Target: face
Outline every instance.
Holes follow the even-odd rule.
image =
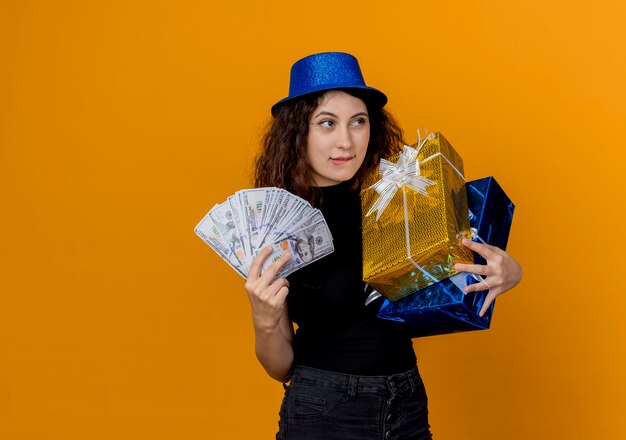
[[[330,91],[321,97],[318,106],[312,113],[307,141],[307,160],[312,169],[314,184],[318,186],[332,186],[351,179],[359,169],[366,155],[370,134],[369,118],[366,105],[362,100],[342,91]]]
[[[297,252],[304,262],[308,262],[312,260],[313,257],[311,247],[307,241],[300,240],[297,244]]]

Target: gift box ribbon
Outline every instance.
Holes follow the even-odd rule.
[[[417,148],[410,147],[405,145],[402,152],[399,153],[397,164],[382,158],[379,168],[379,172],[382,176],[380,180],[367,189],[373,189],[379,194],[379,198],[372,206],[366,215],[367,217],[377,210],[377,215],[376,220],[378,220],[396,193],[398,189],[402,188],[404,192],[407,187],[425,196],[429,196],[425,187],[435,185],[437,182],[431,180],[421,175],[420,165],[440,155],[454,170],[459,175],[464,182],[465,180],[463,174],[457,169],[447,157],[440,152],[434,154],[420,161],[418,159],[419,152],[426,142],[435,138],[437,134],[433,133],[422,140],[418,140]]]

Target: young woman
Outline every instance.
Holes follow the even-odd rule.
[[[296,62],[291,70],[290,95],[272,107],[273,123],[266,135],[256,165],[255,182],[258,187],[274,186],[283,188],[307,200],[321,209],[334,238],[335,252],[299,270],[286,279],[273,277],[290,257],[286,255],[260,274],[269,249],[260,252],[252,263],[245,287],[251,303],[258,359],[271,377],[288,385],[281,405],[278,439],[430,439],[426,393],[416,365],[416,359],[408,330],[403,324],[376,318],[380,301],[365,306],[366,296],[362,275],[360,186],[365,175],[376,169],[381,159],[399,151],[403,144],[401,129],[384,107],[388,98],[381,92],[365,85],[357,60],[349,54],[332,52],[312,55]],[[458,270],[480,274],[489,279],[489,287],[482,283],[473,285],[469,291],[490,289],[483,311],[500,294],[516,285],[521,278],[521,269],[512,257],[500,249],[464,240],[463,244],[487,258],[487,265],[456,265]],[[292,322],[299,326],[295,334]]]

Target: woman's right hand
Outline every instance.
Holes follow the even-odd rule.
[[[280,278],[274,279],[276,275],[292,256],[289,254],[284,254],[281,258],[274,262],[261,275],[261,270],[264,263],[271,253],[272,247],[266,247],[255,257],[250,267],[247,280],[245,286],[252,308],[253,323],[256,330],[263,332],[274,331],[278,329],[280,320],[284,313],[285,303],[286,298],[289,291],[289,282],[284,278]]]

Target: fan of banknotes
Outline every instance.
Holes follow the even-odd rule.
[[[195,233],[204,241],[243,277],[247,278],[250,265],[259,251],[268,246],[272,246],[272,252],[263,265],[262,272],[273,262],[288,252],[292,256],[276,277],[284,277],[334,251],[332,235],[321,212],[303,199],[279,188],[258,188],[238,191],[223,203],[214,206],[195,228]]]

